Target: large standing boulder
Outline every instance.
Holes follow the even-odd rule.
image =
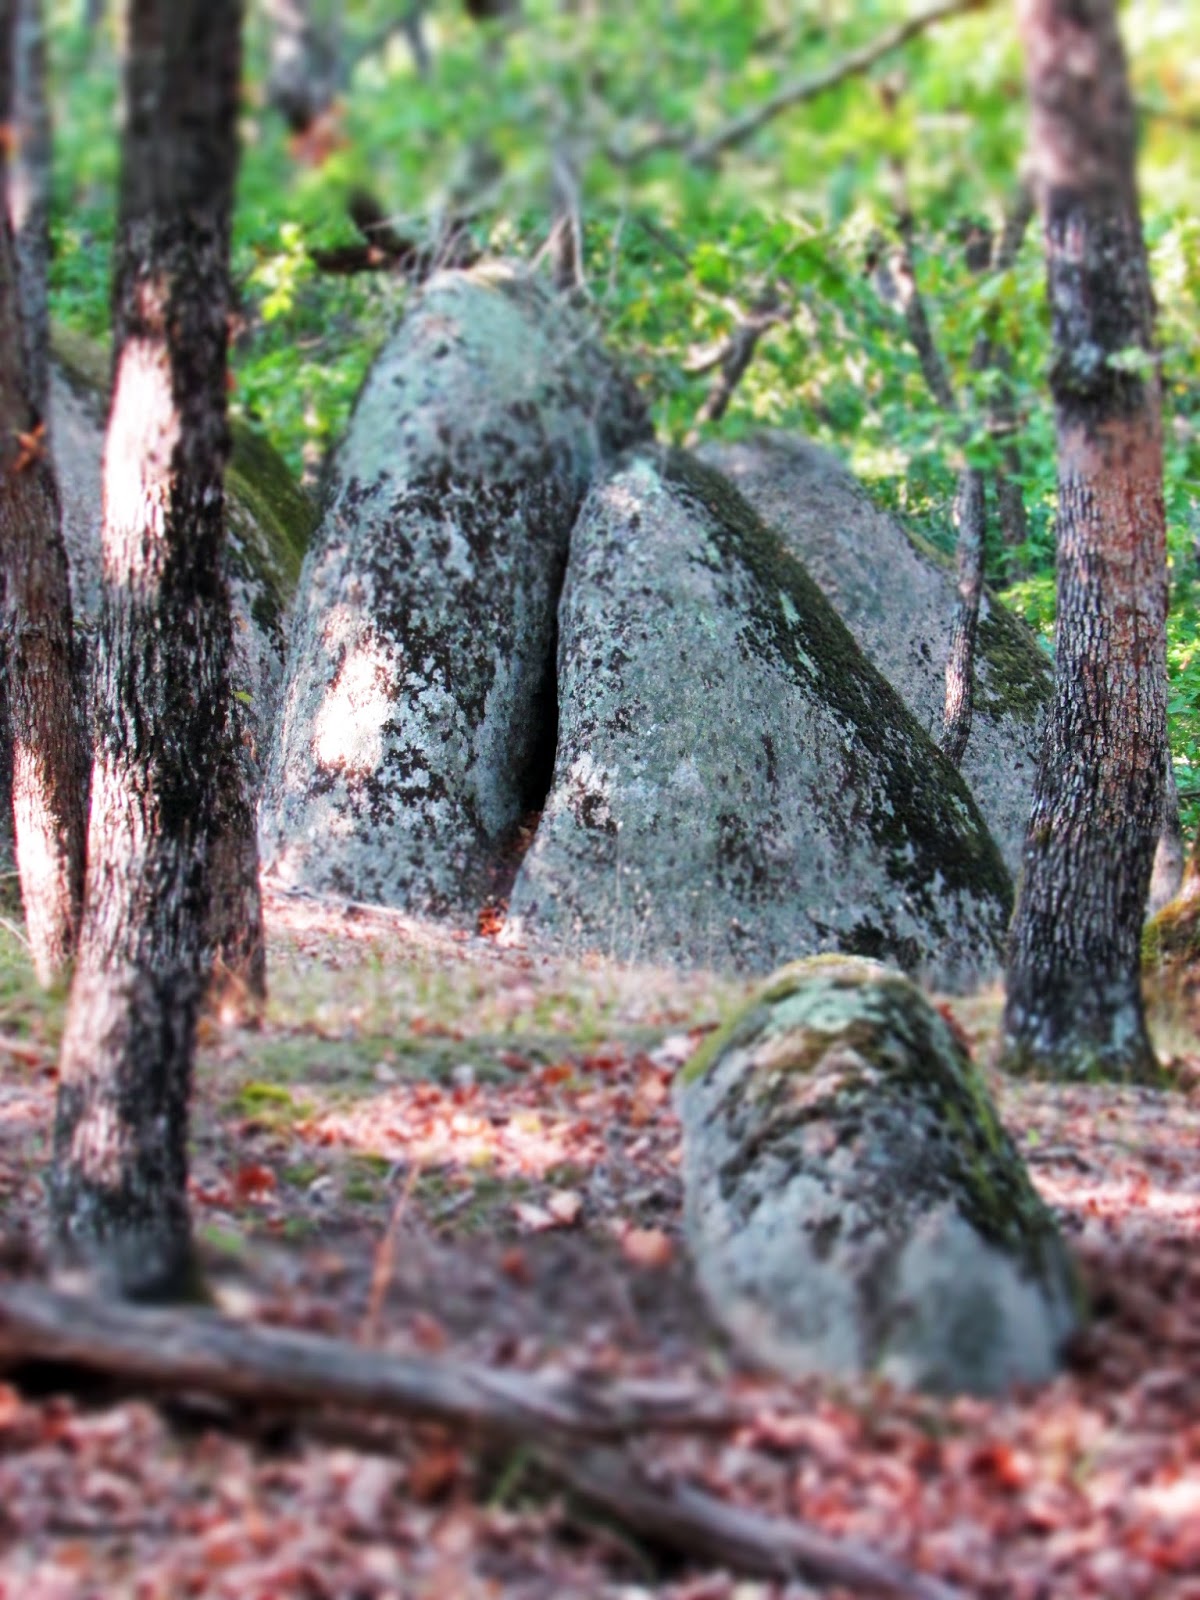
[[[712,442],[701,447],[700,456],[725,474],[808,569],[870,660],[892,684],[922,727],[936,739],[942,726],[946,663],[957,602],[953,565],[931,547],[911,537],[896,519],[874,504],[862,486],[836,457],[793,432],[765,432],[740,442]],[[1052,695],[1053,666],[1028,627],[985,590],[980,607],[973,723],[961,770],[1013,875],[1019,868],[1032,799],[1043,719]]]
[[[682,453],[636,455],[591,492],[575,528],[559,617],[559,736],[553,781],[540,825],[513,887],[507,937],[540,934],[569,945],[601,946],[623,955],[764,971],[799,955],[834,949],[891,959],[944,985],[968,984],[995,971],[1010,903],[1009,875],[965,785],[858,647],[805,570],[721,476]]]
[[[1000,1122],[983,1082],[945,1022],[909,980],[875,963],[826,957],[797,964],[774,976],[683,1070],[676,1091],[683,1123],[686,1226],[699,1277],[717,1320],[759,1361],[788,1375],[876,1373],[901,1385],[936,1391],[1000,1392],[1014,1382],[1038,1382],[1054,1374],[1064,1342],[1081,1320],[1082,1302],[1068,1252]]]
[[[284,712],[260,819],[264,866],[282,885],[339,893],[428,913],[469,914],[488,892],[494,870],[526,812],[541,800],[553,756],[555,611],[571,525],[594,472],[608,456],[648,431],[642,404],[567,305],[515,269],[496,266],[437,274],[424,289],[368,376],[337,459],[329,505],[302,578],[292,637]]]
[[[285,654],[285,622],[315,518],[314,509],[275,450],[256,430],[236,422],[233,427],[233,452],[226,479],[228,526],[227,558],[234,623],[232,677],[252,755],[265,750],[278,707]],[[84,637],[98,613],[101,591],[102,472],[107,406],[107,357],[88,342],[56,331],[51,378],[51,434],[63,514],[63,527],[76,623]]]

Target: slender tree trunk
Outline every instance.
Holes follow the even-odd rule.
[[[303,135],[330,108],[337,90],[336,51],[330,34],[313,15],[312,0],[263,0],[270,31],[268,89],[271,103],[284,117],[293,133]]]
[[[955,499],[954,518],[958,533],[956,555],[957,603],[946,666],[942,749],[956,766],[960,765],[970,736],[974,706],[976,646],[980,605],[984,586],[985,538],[987,523],[986,476],[982,470],[966,464],[961,471]],[[1000,273],[1010,270],[1019,250],[1034,207],[1029,187],[1021,182],[1007,210],[993,268]],[[1000,364],[990,326],[978,336],[972,354],[972,369],[979,374]],[[968,249],[968,265],[981,272],[992,266],[992,241],[986,230],[977,230]],[[996,426],[995,410],[989,414],[989,425]],[[997,474],[997,490],[1003,489],[1002,474]],[[1020,501],[1019,485],[1009,485],[1016,493]]]
[[[45,984],[66,975],[78,932],[83,881],[84,779],[72,681],[72,617],[57,487],[45,437],[46,347],[30,328],[45,311],[45,255],[32,237],[30,254],[23,262],[10,220],[17,188],[4,151],[0,148],[0,177],[5,201],[0,219],[0,546],[2,553],[4,656],[12,762],[11,785],[17,862],[35,968]],[[15,85],[30,62],[17,50],[30,8],[26,0],[0,0],[0,122],[23,128],[14,111]],[[33,303],[27,320],[26,294]]]
[[[1157,1068],[1145,1026],[1140,981],[1141,932],[1161,811],[1165,755],[1165,550],[1160,382],[1152,349],[1152,299],[1134,175],[1134,117],[1113,0],[1022,0],[1019,10],[1032,108],[1032,141],[1045,236],[1055,355],[1051,376],[1057,424],[1059,485],[1056,680],[1010,942],[1008,989],[1001,1054],[1008,1069],[1066,1078],[1090,1075],[1150,1080]]]
[[[96,654],[96,729],[84,923],[61,1055],[52,1192],[60,1242],[106,1269],[119,1291],[141,1296],[179,1294],[191,1280],[191,1243],[186,1193],[188,1109],[197,1007],[209,969],[210,858],[229,720],[230,611],[223,566],[229,231],[235,169],[242,0],[130,0],[122,179],[114,274],[114,380],[104,465],[104,593]]]
[[[39,418],[47,417],[49,386],[49,346],[48,273],[50,250],[49,218],[52,151],[52,132],[47,86],[46,34],[42,0],[13,0],[17,18],[13,67],[12,122],[17,133],[8,179],[7,208],[16,245],[19,268],[19,289],[29,391]]]

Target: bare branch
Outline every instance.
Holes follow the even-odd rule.
[[[990,0],[937,0],[934,4],[880,34],[873,40],[851,51],[821,72],[792,80],[784,85],[760,105],[742,114],[711,134],[690,144],[688,154],[698,165],[712,162],[721,152],[744,142],[781,114],[836,87],[851,77],[863,74],[880,60],[943,21],[986,6]]]
[[[791,303],[782,301],[777,290],[772,287],[741,317],[720,349],[712,365],[719,367],[717,375],[685,441],[689,447],[697,442],[702,424],[719,420],[724,414],[737,387],[751,363],[761,338],[771,327],[789,321],[795,310]]]

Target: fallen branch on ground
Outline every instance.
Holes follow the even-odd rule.
[[[395,1355],[304,1332],[237,1323],[209,1312],[136,1308],[10,1280],[0,1282],[0,1369],[52,1363],[61,1371],[104,1376],[132,1392],[214,1396],[327,1423],[332,1410],[365,1413],[374,1423],[389,1419],[439,1424],[493,1442],[530,1448],[575,1494],[618,1518],[629,1528],[689,1556],[698,1556],[750,1576],[803,1577],[897,1600],[962,1600],[953,1591],[882,1557],[791,1523],[739,1509],[685,1484],[656,1482],[617,1442],[653,1431],[693,1432],[730,1429],[739,1413],[686,1385],[539,1376],[423,1357]]]
[[[159,1391],[197,1391],[289,1410],[320,1404],[368,1410],[373,1414],[470,1429],[499,1442],[613,1441],[652,1430],[683,1431],[728,1428],[737,1420],[727,1407],[714,1405],[692,1387],[675,1384],[614,1384],[571,1375],[545,1377],[414,1356],[402,1356],[296,1330],[254,1326],[205,1311],[139,1308],[17,1282],[0,1283],[0,1365],[52,1361]]]

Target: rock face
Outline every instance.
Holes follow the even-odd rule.
[[[644,452],[592,490],[572,535],[570,561],[559,613],[559,737],[553,781],[540,825],[513,887],[507,937],[544,934],[562,944],[609,948],[618,955],[764,971],[793,956],[835,949],[889,959],[945,985],[967,984],[995,969],[1010,903],[1009,876],[965,786],[861,652],[805,571],[720,476],[681,453]]]
[[[261,826],[264,867],[277,882],[435,913],[468,913],[480,904],[496,862],[526,811],[541,800],[553,756],[555,611],[570,529],[593,474],[608,456],[647,432],[643,407],[565,305],[513,270],[492,266],[433,278],[368,376],[336,464],[332,496],[303,575],[293,628],[284,713],[265,793]]]
[[[912,539],[895,519],[873,504],[865,490],[835,456],[795,434],[769,431],[747,441],[706,443],[700,456],[727,476],[806,567],[841,616],[865,654],[894,687],[922,727],[936,740],[942,725],[945,667],[956,603],[955,573],[942,556]],[[981,601],[974,722],[961,770],[1013,875],[1018,871],[1030,810],[1043,718],[1052,694],[1053,667],[1029,628],[986,592]]]
[[[985,1087],[945,1022],[908,980],[875,963],[826,957],[796,964],[771,978],[743,1012],[710,1039],[681,1075],[676,1096],[683,1120],[686,1226],[698,1273],[716,1318],[754,1358],[789,1375],[873,1372],[901,1385],[941,1392],[998,1393],[1013,1383],[1043,1381],[1055,1372],[1063,1342],[1081,1321],[1082,1305],[1069,1255],[996,1114]]]
[[[277,710],[282,683],[285,648],[284,618],[295,591],[305,550],[315,519],[312,506],[297,486],[283,460],[255,430],[235,424],[233,456],[227,473],[228,557],[234,627],[233,683],[242,703],[244,725],[254,753],[264,751]],[[95,348],[56,336],[51,389],[51,422],[76,623],[84,634],[99,610],[101,587],[102,468],[106,417],[104,357]]]

